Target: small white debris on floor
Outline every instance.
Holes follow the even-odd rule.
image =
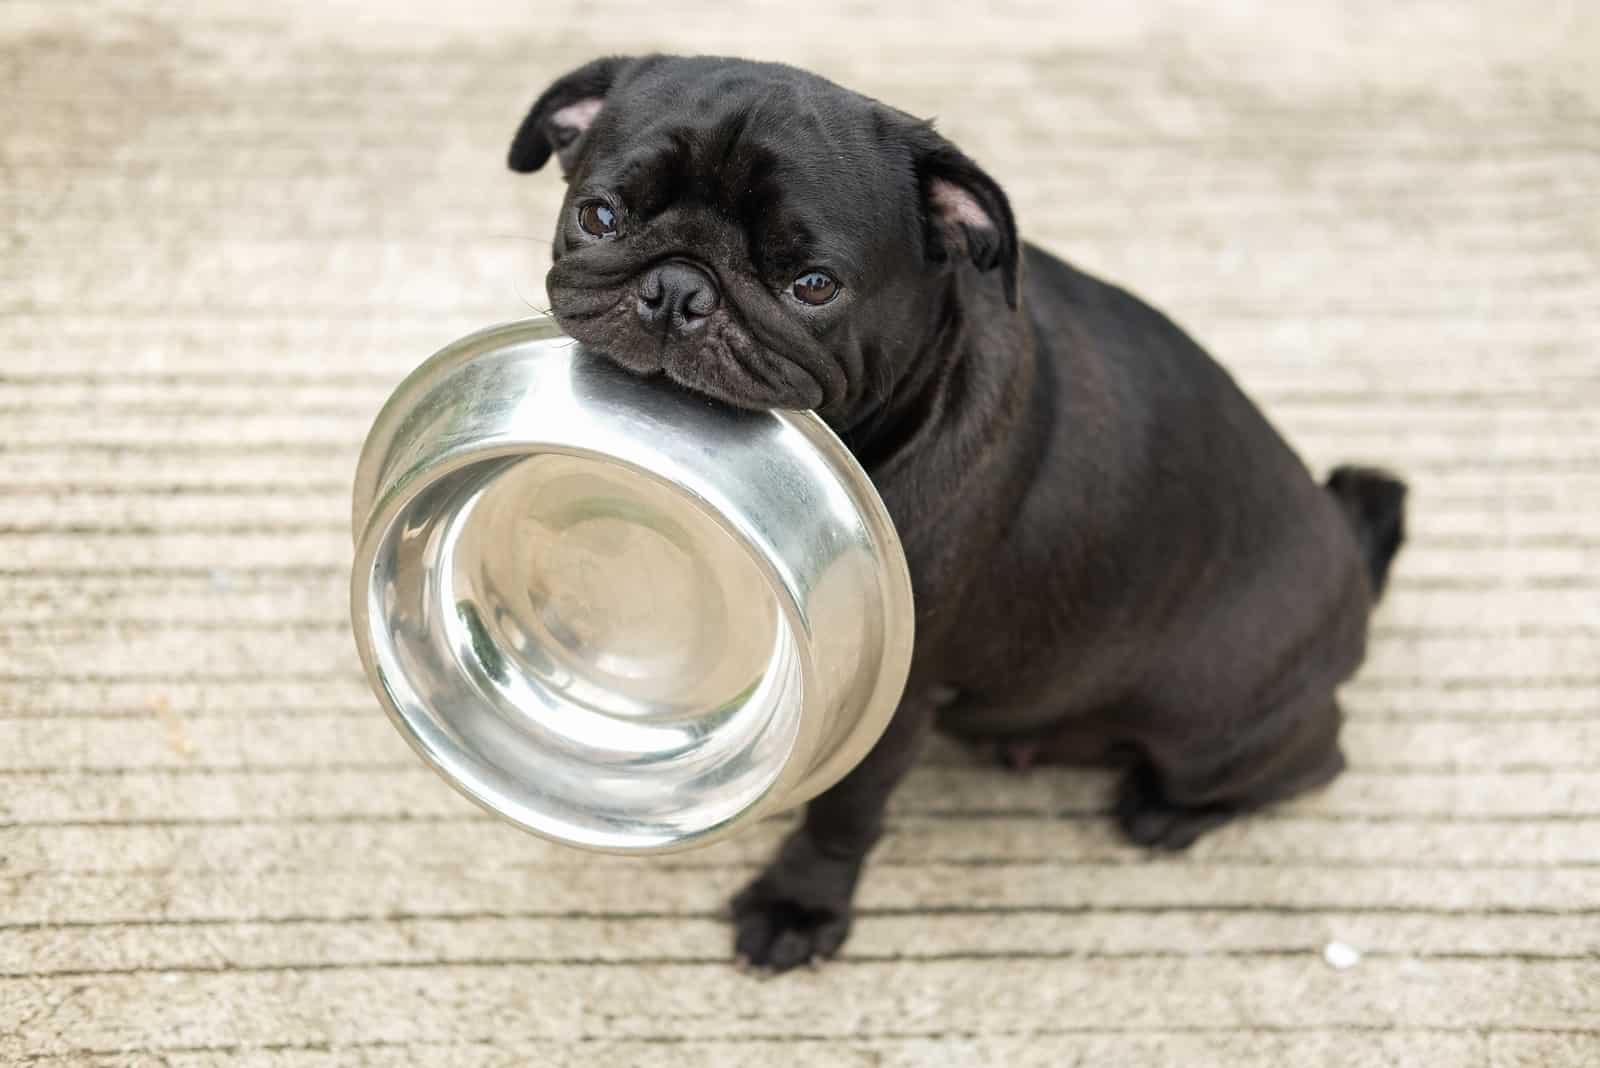
[[[1350,945],[1338,941],[1328,942],[1323,951],[1323,958],[1328,965],[1337,970],[1347,970],[1361,961],[1361,952]]]

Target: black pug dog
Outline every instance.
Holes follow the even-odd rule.
[[[547,287],[554,315],[566,332],[627,368],[748,409],[814,409],[836,430],[871,475],[905,542],[917,604],[915,655],[909,683],[889,729],[858,768],[813,801],[768,868],[732,901],[739,958],[777,971],[833,954],[845,939],[862,864],[883,830],[885,806],[933,727],[998,743],[1013,763],[1111,761],[1125,764],[1114,817],[1136,844],[1178,850],[1234,816],[1328,782],[1343,769],[1335,691],[1363,660],[1368,618],[1402,539],[1404,484],[1379,471],[1340,467],[1322,487],[1227,374],[1174,323],[1135,297],[1019,240],[1008,199],[993,179],[927,123],[793,67],[719,58],[600,58],[559,79],[538,98],[509,149],[512,170],[535,172],[555,153],[569,186],[557,225]]]

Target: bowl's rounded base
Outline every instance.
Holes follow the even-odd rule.
[[[713,833],[758,805],[780,779],[797,743],[803,705],[802,657],[794,633],[753,553],[701,504],[655,477],[606,456],[553,451],[475,460],[444,474],[411,498],[390,523],[373,558],[366,612],[379,675],[402,729],[426,758],[473,799],[533,831],[577,845],[620,852],[675,847]]]

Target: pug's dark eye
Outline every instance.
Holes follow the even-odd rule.
[[[590,235],[599,238],[615,236],[617,232],[617,217],[615,211],[604,202],[595,200],[586,202],[579,207],[578,220],[581,229]]]
[[[793,284],[793,293],[796,298],[809,305],[818,306],[826,304],[835,298],[842,286],[832,277],[822,271],[811,271],[798,277]]]

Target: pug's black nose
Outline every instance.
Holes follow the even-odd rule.
[[[654,268],[647,273],[639,289],[638,314],[647,327],[665,332],[685,332],[697,327],[716,310],[720,302],[720,294],[714,280],[702,269],[683,261],[670,261]]]

